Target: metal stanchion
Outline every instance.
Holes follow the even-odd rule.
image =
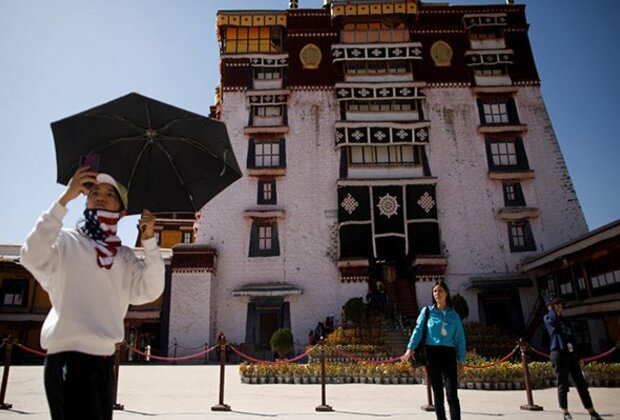
[[[226,339],[223,333],[218,336],[218,340],[220,347],[220,380],[219,399],[219,403],[216,405],[211,407],[211,411],[231,411],[231,407],[224,403],[224,391],[225,379],[226,345]]]
[[[321,394],[322,396],[321,405],[317,406],[315,410],[321,412],[329,412],[334,411],[332,407],[326,404],[326,376],[325,357],[325,353],[324,348],[321,344],[321,357],[320,361],[321,365]]]
[[[5,403],[5,398],[8,385],[8,380],[11,363],[12,355],[12,348],[17,342],[16,338],[9,336],[3,340],[3,344],[6,346],[5,355],[4,368],[1,387],[0,392],[0,409],[8,409],[12,408],[12,404]]]
[[[521,357],[523,366],[524,374],[524,380],[527,400],[527,404],[519,406],[522,410],[535,411],[542,411],[543,407],[533,403],[533,399],[529,371],[526,353],[527,346],[527,342],[520,337],[518,344],[521,352]]]
[[[422,405],[421,408],[424,411],[435,411],[435,407],[433,403],[433,399],[432,392],[430,376],[428,370],[426,366],[424,367],[425,373],[426,390],[427,394],[427,404]]]
[[[113,400],[114,402],[112,406],[113,410],[124,410],[124,405],[117,402],[118,386],[120,366],[121,352],[126,343],[122,342],[116,344],[116,349],[114,357],[114,373],[115,377],[114,381]]]

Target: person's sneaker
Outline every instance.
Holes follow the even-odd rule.
[[[573,419],[570,413],[565,413],[563,416],[563,420],[573,420]]]
[[[603,420],[603,418],[596,412],[592,412],[591,414],[590,412],[591,418],[591,420]]]

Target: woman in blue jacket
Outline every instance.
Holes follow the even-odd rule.
[[[563,420],[573,420],[568,408],[567,394],[569,390],[569,375],[572,377],[583,405],[591,416],[591,420],[602,420],[602,417],[595,411],[585,378],[584,378],[578,358],[575,352],[575,340],[571,324],[562,317],[562,313],[564,305],[564,300],[556,296],[547,305],[549,311],[544,317],[544,323],[550,337],[550,359],[555,371],[557,380],[559,405],[563,412]]]
[[[451,420],[460,420],[460,405],[457,393],[458,386],[457,367],[457,362],[464,362],[466,350],[464,330],[460,317],[453,309],[449,289],[443,281],[437,281],[432,288],[432,305],[428,307],[430,311],[426,325],[422,325],[426,316],[426,308],[422,309],[416,323],[416,327],[412,333],[407,349],[401,359],[407,362],[412,356],[413,351],[418,345],[422,337],[424,328],[427,328],[425,343],[426,349],[427,366],[435,401],[436,419],[441,420],[446,420],[446,416],[444,404],[444,386],[449,407]]]

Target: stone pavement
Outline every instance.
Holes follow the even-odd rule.
[[[114,418],[119,420],[152,418],[158,420],[230,419],[265,419],[269,418],[292,420],[315,419],[396,419],[435,420],[434,413],[423,412],[419,407],[426,402],[426,388],[422,385],[388,385],[354,384],[326,385],[326,401],[335,411],[326,413],[316,412],[315,408],[321,403],[321,385],[298,385],[288,384],[254,385],[240,383],[237,365],[227,366],[224,402],[231,406],[232,412],[213,412],[210,408],[219,402],[219,366],[173,365],[148,366],[128,365],[120,368],[118,403],[124,404],[125,411],[115,411]],[[533,391],[534,403],[544,406],[544,411],[534,412],[520,410],[520,405],[527,403],[525,391],[503,391],[459,390],[464,420],[530,420],[562,419],[561,413],[557,406],[555,388]],[[0,420],[9,419],[37,420],[49,418],[43,387],[41,366],[12,366],[5,401],[14,405],[11,410],[0,410]],[[620,388],[590,388],[596,408],[606,419],[620,419]],[[588,420],[575,390],[571,389],[568,402],[575,420]]]

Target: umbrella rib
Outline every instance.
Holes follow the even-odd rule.
[[[208,153],[213,157],[218,158],[218,156],[207,147],[203,144],[193,139],[185,137],[174,137],[163,135],[159,132],[159,137],[166,140],[178,141],[182,141],[191,144],[201,151]]]
[[[150,144],[149,142],[146,142],[140,151],[137,157],[133,166],[127,182],[127,192],[131,191],[131,185],[138,165],[141,159],[143,154]]]
[[[209,154],[214,158],[218,159],[219,157],[203,144],[193,139],[184,137],[174,137],[162,136],[161,133],[158,137],[175,141],[182,141],[194,145],[196,148]],[[223,167],[220,173],[220,177],[224,174],[227,167],[227,157],[229,149],[225,149],[223,153],[223,158],[222,156],[223,163]]]
[[[86,113],[88,114],[78,115],[81,117],[92,117],[108,119],[112,119],[116,120],[121,121],[138,130],[142,132],[146,130],[144,128],[137,125],[131,121],[119,115],[115,114],[104,114]]]
[[[196,117],[178,118],[172,120],[159,128],[157,129],[160,130],[164,130],[168,129],[172,125],[178,122],[183,121],[192,121],[196,120],[197,121],[204,120],[207,118],[200,116]]]
[[[178,180],[184,189],[194,209],[194,211],[198,211],[193,197],[191,193],[186,186],[184,181],[180,174],[176,165],[173,158],[163,145],[159,142],[154,142],[157,146],[164,154],[167,158]]]

